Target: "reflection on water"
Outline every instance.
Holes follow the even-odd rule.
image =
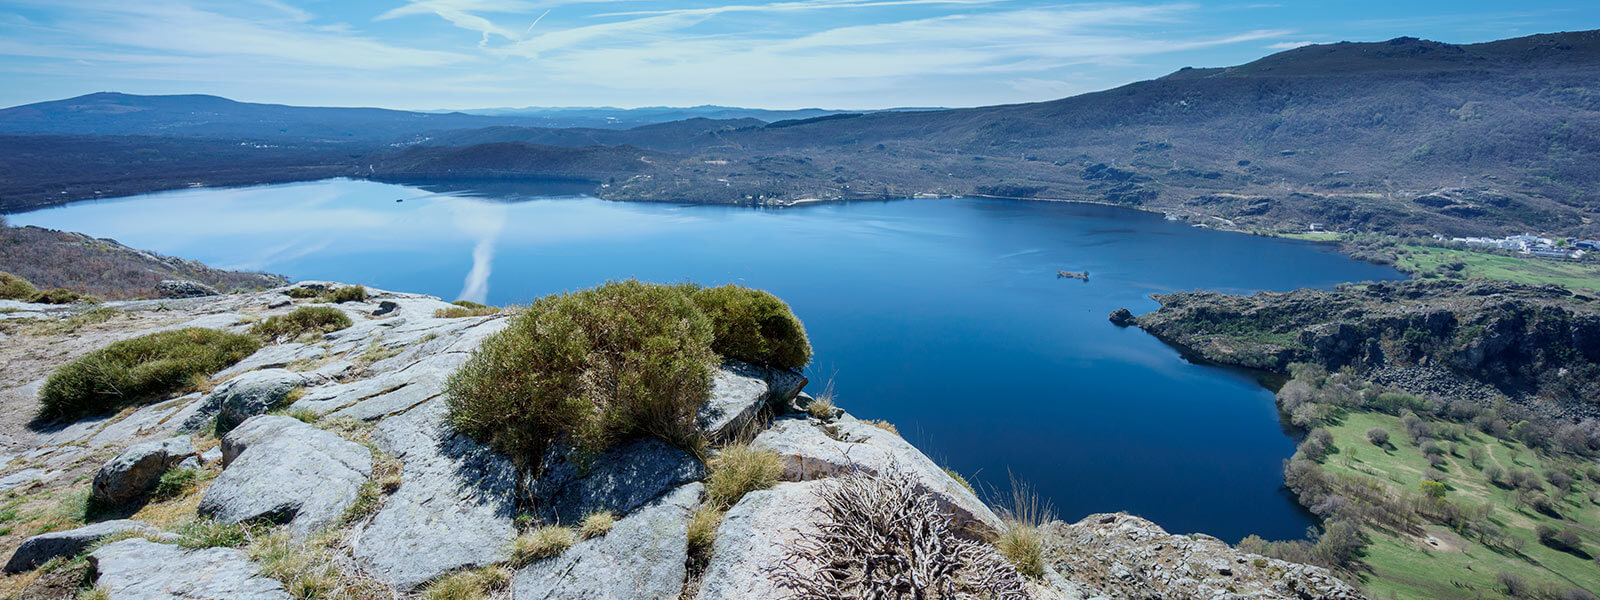
[[[1281,488],[1280,462],[1293,452],[1293,442],[1281,432],[1271,395],[1245,374],[1191,364],[1140,330],[1112,327],[1106,315],[1120,306],[1141,313],[1155,308],[1150,293],[1189,289],[1232,291],[1326,286],[1345,281],[1398,277],[1393,270],[1351,261],[1317,245],[1196,229],[1154,215],[1102,206],[950,199],[818,205],[782,210],[605,202],[571,196],[568,189],[497,182],[468,189],[330,181],[243,189],[201,189],[67,206],[14,216],[13,221],[112,237],[129,245],[228,267],[269,270],[300,279],[327,279],[499,304],[528,302],[541,295],[631,277],[663,282],[739,283],[769,290],[788,300],[805,322],[817,354],[809,373],[818,388],[832,378],[842,406],[859,416],[894,421],[909,440],[980,487],[1007,488],[1009,472],[1036,485],[1066,518],[1122,509],[1144,516],[1176,531],[1202,531],[1233,542],[1251,532],[1277,538],[1301,536],[1310,521]],[[1056,279],[1057,269],[1094,272],[1092,282]]]

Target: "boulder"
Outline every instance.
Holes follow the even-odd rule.
[[[187,436],[141,443],[130,447],[103,465],[95,475],[92,486],[92,500],[106,504],[122,504],[139,498],[156,485],[166,471],[191,456],[195,456],[195,450]]]
[[[916,482],[918,489],[933,496],[941,509],[950,511],[958,525],[974,528],[985,535],[1005,531],[1004,522],[970,490],[956,481],[924,454],[897,435],[853,418],[846,414],[830,425],[793,415],[778,419],[752,442],[754,447],[777,452],[784,460],[783,480],[800,481],[829,477],[853,470],[861,470],[871,473],[882,473],[891,465],[896,465]]]
[[[548,522],[575,524],[590,512],[609,510],[618,515],[625,515],[674,488],[705,477],[705,466],[686,452],[654,437],[646,437],[612,448],[602,455],[583,460],[570,448],[558,445],[546,453],[540,476],[529,484],[528,496],[533,499],[536,515]]]
[[[207,490],[198,507],[198,514],[226,523],[236,523],[260,520],[288,524],[291,535],[301,537],[336,523],[355,500],[372,471],[371,453],[367,448],[328,432],[287,417],[257,416],[240,427],[251,440],[228,463],[226,468]],[[274,421],[262,427],[250,427],[255,421]]]
[[[769,407],[785,407],[797,395],[807,382],[805,377],[791,371],[756,366],[732,360],[725,362],[714,375],[710,398],[698,415],[699,424],[713,441],[723,441],[752,426],[763,410]]]
[[[129,539],[107,545],[89,554],[89,560],[96,577],[95,586],[108,590],[110,600],[291,600],[280,582],[262,575],[243,552],[229,548],[213,548],[186,550],[178,546],[139,539]]]
[[[218,295],[218,291],[210,286],[198,282],[187,280],[162,280],[157,284],[156,289],[159,297],[171,299],[210,296]]]
[[[815,491],[822,481],[809,481],[798,483],[781,483],[772,488],[748,493],[728,511],[718,529],[712,556],[702,577],[697,600],[738,600],[788,597],[789,591],[778,587],[769,571],[785,560],[788,546],[798,541],[802,535],[816,535],[819,529],[816,519],[806,517],[823,506]],[[816,565],[795,565],[805,573],[814,570]]]
[[[219,432],[228,431],[252,416],[263,414],[285,402],[292,390],[307,383],[304,375],[283,369],[265,369],[245,373],[227,381],[212,392],[210,401],[217,407],[217,427]]]
[[[273,438],[285,429],[308,426],[294,417],[275,415],[262,415],[248,419],[223,437],[220,444],[212,450],[220,452],[220,459],[224,467],[228,465],[253,444]]]
[[[1109,319],[1111,323],[1120,327],[1126,327],[1134,322],[1134,315],[1126,308],[1118,308],[1110,314]]]
[[[374,577],[407,592],[439,576],[459,570],[492,564],[509,559],[509,544],[515,536],[514,520],[518,513],[516,500],[518,472],[510,459],[447,427],[444,401],[438,398],[403,414],[380,421],[374,436],[380,447],[402,461],[402,485],[353,539],[352,553]]]
[[[686,574],[688,521],[692,512],[699,503],[703,488],[698,482],[680,487],[620,520],[603,536],[579,542],[559,556],[532,564],[518,572],[513,583],[513,599],[518,600],[608,600],[622,598],[645,600],[676,600],[680,595]]]
[[[17,573],[32,570],[54,558],[76,556],[101,539],[128,531],[154,533],[159,530],[143,522],[131,520],[113,520],[93,524],[71,530],[51,532],[28,538],[18,547],[4,567],[5,573]]]

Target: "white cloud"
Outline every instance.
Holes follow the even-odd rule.
[[[1281,42],[1268,45],[1266,48],[1276,50],[1288,50],[1316,44],[1324,42],[1302,41],[1295,41],[1293,42]]]

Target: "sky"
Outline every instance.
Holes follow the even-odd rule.
[[[685,106],[707,104],[769,108],[864,109],[915,106],[975,106],[1054,99],[1160,76],[1180,68],[1239,64],[1298,45],[1412,36],[1454,43],[1480,42],[1545,32],[1600,28],[1600,2],[1585,0],[1514,2],[1478,0],[1330,0],[1263,3],[1221,1],[1080,3],[1019,0],[718,0],[683,2],[638,0],[0,0],[0,107],[106,91],[146,94],[205,93],[254,102],[333,106],[372,106],[418,110],[538,106]]]

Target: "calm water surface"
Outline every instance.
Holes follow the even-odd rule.
[[[1246,374],[1192,364],[1138,328],[1114,328],[1105,317],[1119,306],[1140,313],[1155,309],[1151,293],[1196,289],[1242,292],[1330,286],[1338,282],[1398,278],[1394,270],[1349,260],[1318,245],[1197,229],[1144,213],[1100,206],[965,199],[918,200],[809,206],[783,210],[604,202],[552,187],[487,184],[450,190],[335,180],[242,189],[198,189],[73,205],[12,216],[12,222],[78,231],[210,264],[505,304],[630,276],[660,282],[738,283],[769,290],[788,301],[806,324],[817,354],[809,373],[814,392],[832,378],[839,403],[857,416],[893,421],[907,438],[981,487],[1008,488],[1008,472],[1037,486],[1066,520],[1119,509],[1147,517],[1176,532],[1206,532],[1232,542],[1252,532],[1271,538],[1300,537],[1311,522],[1282,487],[1280,469],[1295,442],[1281,430],[1271,395]],[[1093,281],[1059,280],[1056,269],[1091,271]]]

